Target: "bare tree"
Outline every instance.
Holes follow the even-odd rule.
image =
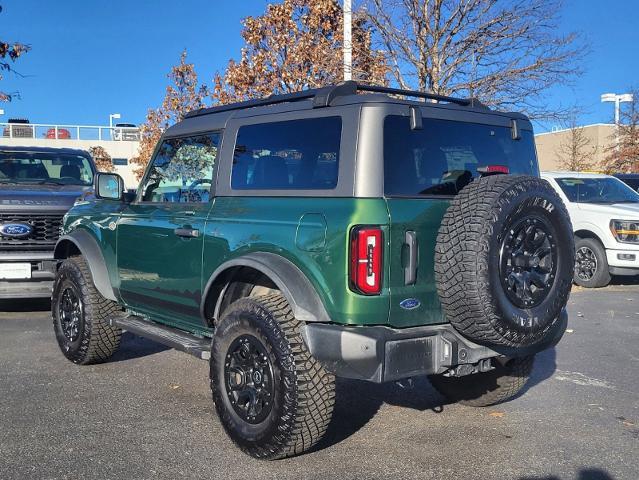
[[[639,90],[632,88],[633,101],[624,104],[620,111],[619,120],[619,124],[611,137],[611,143],[606,149],[606,155],[602,162],[602,169],[608,173],[630,173],[639,172]]]
[[[343,17],[340,2],[336,0],[285,0],[280,3],[269,4],[264,15],[244,19],[241,34],[245,41],[239,62],[231,59],[223,75],[217,74],[214,79],[213,100],[217,103],[226,103],[274,94],[288,93],[342,81],[343,65],[342,51],[343,37]],[[371,29],[365,14],[360,10],[353,13],[353,78],[367,83],[385,84],[388,69],[383,55],[371,48]]]
[[[2,72],[15,72],[11,64],[16,60],[30,49],[30,46],[17,42],[11,43],[0,40],[0,81],[3,77]],[[14,96],[18,94],[14,93],[7,93],[0,90],[0,102],[4,102],[11,101]],[[2,12],[2,6],[0,6],[0,12]],[[9,60],[13,62],[9,64]]]
[[[565,134],[564,140],[560,144],[557,151],[558,164],[560,169],[571,171],[581,171],[595,168],[594,159],[597,147],[592,144],[592,141],[583,127],[577,125],[576,118],[573,117]]]
[[[438,94],[472,96],[489,105],[502,109],[518,109],[537,119],[565,118],[570,109],[549,108],[544,95],[548,89],[557,85],[566,86],[580,71],[580,61],[588,50],[576,33],[558,34],[558,15],[562,0],[366,0],[368,7],[368,18],[376,28],[378,40],[390,61],[394,78],[401,88],[413,88]]]

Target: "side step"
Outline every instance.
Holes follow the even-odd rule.
[[[129,315],[131,316],[112,317],[109,321],[111,325],[141,336],[162,344],[190,354],[204,360],[210,360],[210,348],[211,340],[203,337],[199,337],[179,330],[150,321],[138,316]]]

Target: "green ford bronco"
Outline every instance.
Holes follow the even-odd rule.
[[[94,187],[95,198],[83,198],[67,213],[55,253],[58,264],[52,302],[54,332],[64,355],[77,365],[105,362],[117,349],[124,330],[187,352],[210,362],[210,382],[217,415],[231,438],[243,451],[257,458],[272,459],[299,454],[314,446],[325,434],[334,408],[336,376],[382,383],[426,374],[435,388],[449,399],[480,407],[507,400],[520,392],[529,376],[535,354],[558,343],[567,326],[566,306],[574,265],[574,245],[568,212],[551,186],[539,178],[531,122],[521,114],[496,112],[475,101],[345,82],[336,86],[194,111],[163,134],[135,195],[124,193],[122,180],[115,174],[97,174]]]

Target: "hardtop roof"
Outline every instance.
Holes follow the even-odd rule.
[[[451,97],[385,87],[362,85],[355,82],[345,82],[341,84],[289,94],[272,96],[266,98],[200,109],[188,113],[182,121],[167,129],[166,135],[180,135],[189,132],[223,129],[230,118],[241,118],[297,111],[365,104],[394,104],[414,106],[422,108],[442,109],[493,115],[529,121],[528,117],[520,113],[496,111],[487,107],[476,100]],[[417,97],[422,100],[411,100],[404,97]]]

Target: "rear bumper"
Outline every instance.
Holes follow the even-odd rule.
[[[321,363],[325,369],[341,377],[371,381],[377,383],[398,380],[414,376],[443,373],[452,368],[462,365],[472,365],[486,359],[500,356],[517,357],[533,354],[556,345],[564,334],[567,326],[567,314],[564,308],[556,325],[543,343],[531,347],[519,348],[482,346],[462,337],[450,324],[428,326],[400,329],[380,326],[364,327],[353,327],[330,324],[310,323],[304,327],[302,335],[313,357]]]

